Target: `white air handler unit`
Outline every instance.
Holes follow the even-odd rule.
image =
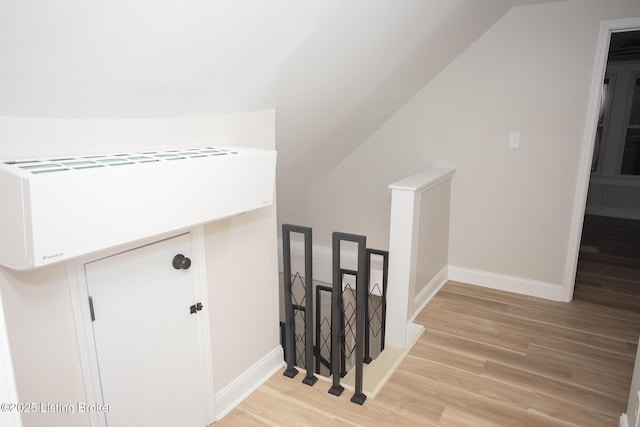
[[[104,155],[64,157],[0,161],[0,237],[0,264],[16,270],[27,270],[145,238],[213,221],[273,204],[277,152],[243,147],[223,146]]]

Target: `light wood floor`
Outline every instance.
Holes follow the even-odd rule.
[[[349,390],[338,398],[327,393],[328,385],[321,382],[312,387],[301,384],[302,374],[292,380],[277,374],[214,427],[243,426],[488,426],[618,426],[620,414],[625,413],[640,327],[640,222],[587,216],[582,241],[591,250],[581,253],[573,303],[559,303],[451,282],[440,291],[417,318],[426,331],[375,399],[368,399],[362,407],[351,403]]]
[[[456,283],[448,282],[417,319],[427,330],[375,399],[368,399],[362,407],[351,403],[349,390],[338,398],[327,393],[328,386],[321,381],[312,387],[301,384],[302,374],[291,380],[278,373],[215,426],[570,426],[617,426],[620,414],[625,412],[640,327],[640,313],[577,299],[569,305]]]

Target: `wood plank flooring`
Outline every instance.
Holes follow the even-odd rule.
[[[427,329],[375,399],[368,399],[362,407],[350,402],[351,392],[347,390],[338,398],[327,393],[329,385],[320,381],[313,387],[301,384],[302,375],[292,379],[276,374],[214,427],[239,426],[488,426],[618,426],[620,414],[625,413],[640,328],[640,275],[631,261],[619,260],[626,257],[599,249],[595,255],[605,253],[605,257],[581,256],[574,302],[560,303],[452,282],[446,284],[415,320]],[[608,263],[607,258],[617,258],[618,263]]]

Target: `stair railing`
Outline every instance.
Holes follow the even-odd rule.
[[[335,232],[332,236],[332,286],[314,285],[312,267],[312,237],[311,228],[286,224],[282,226],[285,322],[281,324],[281,333],[287,367],[283,375],[293,378],[299,373],[295,366],[305,365],[306,374],[303,383],[313,386],[318,380],[314,373],[321,375],[323,367],[330,373],[332,384],[328,392],[339,397],[345,391],[340,381],[347,373],[347,363],[355,372],[354,394],[351,398],[352,402],[362,405],[366,399],[363,389],[364,363],[369,363],[384,349],[388,258],[388,252],[366,248],[366,236]],[[302,233],[304,241],[304,274],[292,273],[291,233]],[[357,270],[342,268],[341,242],[355,243],[357,247]],[[376,275],[376,283],[372,278],[373,256],[382,258],[382,276]],[[326,293],[330,293],[330,321],[323,311],[326,307]],[[295,329],[302,319],[304,333],[298,333]],[[315,317],[313,309],[313,290],[315,286]],[[379,343],[371,344],[371,337],[379,338]],[[373,295],[381,297],[375,303]],[[314,346],[314,324],[316,345]],[[298,344],[304,345],[301,350]]]

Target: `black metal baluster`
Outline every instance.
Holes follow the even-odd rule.
[[[370,285],[371,277],[371,257],[373,253],[371,249],[366,249],[366,264],[365,285],[367,289],[367,299],[365,305],[365,333],[364,356],[364,363],[370,364],[372,360],[370,350],[371,332],[371,322],[369,310],[369,306],[371,301],[371,289]]]
[[[288,368],[282,374],[292,379],[299,373],[295,366],[296,351],[295,347],[294,334],[295,332],[293,307],[291,294],[292,290],[291,262],[290,241],[290,228],[286,225],[282,225],[283,256],[284,291],[285,319],[285,332],[284,336],[285,342],[285,360]]]
[[[356,290],[356,322],[355,367],[356,371],[355,380],[355,391],[351,401],[362,405],[367,398],[362,391],[363,374],[365,311],[364,307],[367,297],[367,287],[362,285],[365,281],[366,259],[366,236],[334,232],[332,241],[333,251],[333,281],[332,304],[332,350],[332,369],[333,381],[329,393],[340,396],[344,389],[340,384],[340,352],[334,350],[339,348],[341,331],[335,326],[340,324],[340,310],[342,291],[342,280],[340,246],[342,240],[356,243],[358,248],[358,268],[356,276],[356,283],[362,284]]]
[[[365,403],[366,396],[363,392],[363,376],[365,321],[365,308],[368,303],[368,284],[365,278],[366,264],[366,237],[362,236],[353,236],[358,246],[358,270],[356,283],[361,285],[356,287],[356,356],[355,354],[356,365],[355,392],[350,401],[361,405]]]
[[[347,360],[351,358],[355,350],[355,344],[350,349],[347,343],[347,338],[353,335],[353,341],[356,342],[356,337],[354,320],[356,309],[352,304],[345,304],[345,292],[351,292],[355,298],[355,290],[357,287],[357,270],[341,269],[340,271],[342,279],[341,282],[341,297],[340,304],[341,314],[340,318],[341,358],[341,377],[345,377],[347,373]],[[353,284],[347,279],[344,276],[351,276],[353,279]],[[351,310],[346,310],[350,307],[354,308]]]
[[[389,252],[375,249],[367,249],[367,260],[368,262],[367,271],[370,276],[373,255],[382,257],[382,284],[375,283],[372,288],[371,277],[368,278],[369,294],[369,300],[367,306],[367,331],[366,336],[369,340],[365,345],[365,363],[369,363],[380,353],[384,350],[385,340],[386,314],[386,295],[388,276],[388,260]],[[371,343],[371,334],[375,337],[380,336],[380,341],[379,350],[372,359],[370,352]],[[369,310],[372,304],[372,295],[377,286],[380,292],[380,300],[379,304],[373,306],[373,313]],[[372,317],[376,314],[380,314],[380,326],[376,330],[372,324]]]
[[[315,371],[317,374],[321,374],[321,366],[324,365],[331,373],[331,356],[332,352],[331,343],[331,333],[330,314],[328,319],[323,315],[321,293],[323,292],[330,293],[329,298],[331,299],[332,288],[328,286],[318,285],[316,287],[316,333],[315,338],[316,344],[315,348],[316,366]],[[328,332],[329,340],[324,340],[325,336],[322,332],[322,325],[329,325],[329,334]],[[323,357],[322,353],[325,343],[328,348],[328,352],[329,354],[327,360]]]
[[[332,386],[328,392],[333,395],[340,396],[344,390],[344,387],[340,385],[340,372],[341,368],[340,357],[341,352],[340,339],[340,329],[341,315],[340,310],[342,285],[341,281],[342,277],[340,270],[340,238],[339,234],[334,232],[332,238],[332,256],[333,284],[331,311],[332,324],[331,333],[331,364]]]
[[[304,312],[304,347],[306,375],[302,382],[311,386],[319,380],[314,376],[313,362],[314,354],[312,317],[313,303],[313,284],[312,261],[312,228],[287,224],[283,224],[282,228],[283,242],[283,260],[285,287],[285,316],[288,329],[286,333],[288,341],[287,346],[291,345],[291,350],[287,352],[287,369],[283,375],[294,377],[298,371],[294,368],[296,351],[293,336],[295,332],[292,298],[291,260],[290,241],[290,232],[302,233],[304,237],[304,258],[305,262],[304,283],[305,301],[304,310],[298,310]]]
[[[386,298],[387,291],[388,277],[389,255],[389,251],[378,251],[378,254],[383,257],[383,278],[382,295],[381,330],[381,337],[380,352],[384,351],[385,345],[386,316],[387,301]]]

